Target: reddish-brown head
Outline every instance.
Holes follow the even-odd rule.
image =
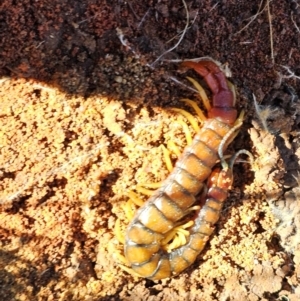
[[[233,91],[229,88],[226,77],[219,67],[212,61],[201,61],[197,62],[189,61],[183,61],[182,66],[194,69],[197,73],[203,77],[212,92],[212,107],[208,114],[208,118],[215,118],[220,120],[225,123],[232,124],[234,123],[237,117],[237,112],[234,107],[235,103],[235,97]]]

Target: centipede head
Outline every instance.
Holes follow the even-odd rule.
[[[208,118],[216,118],[220,120],[225,123],[232,124],[236,121],[237,115],[237,111],[235,107],[236,98],[234,86],[228,82],[224,73],[214,61],[207,61],[203,60],[198,62],[190,61],[186,61],[182,62],[182,66],[194,69],[199,75],[203,77],[206,83],[210,89],[212,93],[212,107],[208,111]]]

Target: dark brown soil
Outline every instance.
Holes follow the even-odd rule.
[[[300,148],[299,126],[300,122],[300,1],[187,1],[189,16],[188,28],[178,46],[169,51],[179,41],[187,21],[185,8],[182,1],[124,1],[88,0],[84,1],[42,0],[2,0],[0,6],[0,250],[0,295],[3,300],[219,300],[300,300],[300,200],[299,196]],[[121,249],[113,232],[117,217],[126,220],[122,207],[127,200],[126,192],[140,182],[157,182],[168,176],[160,146],[171,140],[184,147],[184,135],[177,121],[179,117],[170,108],[185,108],[180,100],[185,96],[196,100],[196,95],[180,83],[191,86],[185,78],[187,74],[197,78],[194,72],[180,69],[179,60],[208,56],[229,66],[238,93],[237,108],[246,111],[243,127],[228,151],[230,155],[240,149],[250,150],[256,158],[252,168],[247,163],[237,162],[234,168],[235,182],[215,232],[204,251],[193,265],[177,277],[155,282],[131,276],[121,270],[114,256],[115,249]]]

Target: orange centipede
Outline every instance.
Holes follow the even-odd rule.
[[[153,280],[161,279],[177,275],[193,263],[204,247],[214,229],[214,224],[218,221],[223,203],[227,196],[227,191],[232,182],[231,169],[216,169],[212,170],[220,158],[220,154],[224,151],[235,135],[236,130],[242,124],[242,114],[238,119],[235,107],[235,94],[232,87],[228,83],[226,77],[219,67],[212,61],[201,61],[197,62],[185,61],[182,65],[189,68],[193,68],[205,81],[212,92],[212,106],[206,105],[208,118],[203,121],[203,126],[196,134],[191,145],[187,146],[176,163],[173,170],[161,186],[135,214],[126,231],[124,250],[125,256],[132,270],[140,276]],[[194,224],[189,230],[190,235],[186,244],[168,252],[162,248],[162,242],[166,235],[189,213],[199,197],[203,193],[204,187],[208,188],[203,206],[194,220]]]

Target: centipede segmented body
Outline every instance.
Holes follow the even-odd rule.
[[[233,132],[237,118],[237,111],[234,107],[235,103],[235,96],[232,90],[228,85],[225,75],[213,61],[202,61],[198,62],[186,61],[182,65],[193,69],[204,78],[212,92],[212,107],[208,112],[208,116],[199,132],[195,136],[191,145],[186,147],[173,170],[161,186],[136,213],[129,225],[126,232],[124,250],[126,258],[133,270],[142,277],[157,280],[177,275],[193,263],[204,247],[214,229],[214,224],[218,221],[223,203],[227,196],[227,191],[232,182],[231,170],[212,170],[219,159],[218,150],[225,136]],[[162,247],[162,241],[166,234],[177,225],[180,220],[189,213],[189,209],[193,206],[206,184],[208,188],[205,202],[194,221],[194,225],[189,229],[190,235],[186,244],[169,252],[165,251]],[[227,146],[225,142],[224,149]]]

